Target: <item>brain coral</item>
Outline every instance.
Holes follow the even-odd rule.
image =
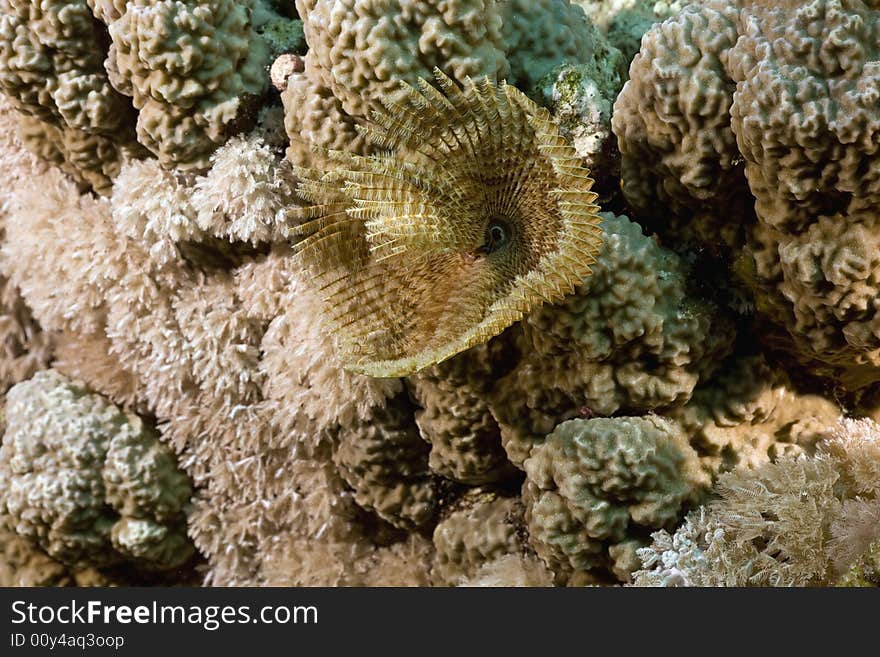
[[[534,448],[525,463],[527,478],[523,491],[531,545],[562,580],[575,573],[580,577],[607,567],[623,580],[635,568],[636,528],[660,528],[675,524],[683,505],[698,498],[700,490],[709,480],[700,472],[696,454],[674,424],[654,415],[641,418],[623,417],[568,421],[558,426],[543,444]]]
[[[341,336],[343,363],[356,371],[381,376],[401,376],[439,362],[500,332],[539,303],[559,300],[588,274],[600,241],[592,183],[573,149],[565,143],[548,114],[511,86],[469,81],[462,88],[438,71],[436,76],[444,94],[423,82],[421,93],[410,87],[399,102],[388,101],[388,112],[374,114],[378,127],[370,135],[378,145],[393,149],[393,154],[362,157],[336,152],[333,171],[301,170],[300,193],[315,204],[299,214],[312,219],[301,228],[307,239],[296,246],[305,264],[318,275],[327,296],[326,323]]]
[[[158,441],[158,434],[135,416],[125,414],[112,404],[49,369],[12,388],[7,395],[7,428],[0,451],[0,481],[3,490],[2,511],[7,523],[19,534],[40,545],[53,558],[75,566],[105,566],[121,560],[137,561],[147,568],[168,569],[180,566],[192,556],[194,550],[185,533],[185,508],[192,492],[188,477],[178,469],[174,455]]]
[[[875,208],[880,198],[877,174],[878,97],[880,12],[872,2],[832,0],[774,3],[718,0],[691,7],[649,31],[631,68],[631,78],[616,102],[613,124],[621,149],[624,193],[634,209],[670,238],[701,244],[733,261],[733,269],[753,295],[758,311],[779,329],[768,333],[785,336],[774,345],[795,354],[816,373],[855,389],[880,380],[880,332],[876,305],[878,264],[872,250],[878,231]],[[669,207],[670,217],[655,216],[658,207]]]

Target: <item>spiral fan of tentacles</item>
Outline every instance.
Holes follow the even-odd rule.
[[[337,334],[341,361],[347,369],[374,376],[405,376],[490,339],[540,304],[561,300],[588,276],[602,242],[591,178],[573,148],[565,142],[548,113],[507,83],[466,80],[462,86],[435,70],[438,89],[423,80],[417,89],[404,85],[402,93],[383,102],[384,111],[374,112],[364,132],[382,154],[365,157],[337,151],[326,153],[329,171],[300,169],[300,194],[311,204],[300,211],[298,255],[322,291],[327,328]]]

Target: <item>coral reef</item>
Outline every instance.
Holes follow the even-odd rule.
[[[678,15],[649,30],[630,69],[630,79],[616,102],[612,123],[620,144],[624,195],[637,214],[673,242],[701,246],[727,262],[762,318],[770,323],[767,346],[795,355],[816,375],[853,390],[878,382],[876,314],[876,175],[876,77],[878,11],[870,3],[815,0],[805,3],[772,3],[718,0],[688,7]]]
[[[643,234],[640,227],[625,218],[602,213],[605,243],[591,274],[577,290],[558,304],[545,306],[530,314],[522,324],[521,345],[522,358],[490,395],[490,408],[502,427],[502,437],[509,456],[515,463],[524,461],[533,442],[542,440],[559,422],[576,417],[638,411],[661,410],[687,401],[701,378],[707,376],[730,349],[734,335],[730,321],[709,302],[688,293],[687,263]]]
[[[880,581],[880,364],[877,360],[876,100],[878,8],[861,0],[788,1],[522,0],[217,0],[0,0],[0,584],[18,586],[154,585],[283,586],[879,585]]]
[[[479,577],[481,571],[491,564],[507,557],[525,557],[526,547],[522,541],[523,509],[516,498],[505,497],[477,488],[461,499],[456,508],[450,511],[437,525],[434,531],[433,540],[436,551],[432,573],[435,581],[440,584],[451,585],[460,584],[467,579]]]
[[[0,25],[0,90],[12,98],[17,108],[31,118],[24,127],[26,145],[102,195],[107,194],[124,161],[153,154],[168,168],[204,170],[213,151],[230,137],[253,124],[269,83],[267,69],[273,56],[303,49],[302,22],[279,15],[263,0],[214,2],[151,0],[117,3],[101,0],[48,3],[18,0],[4,0]]]
[[[632,569],[640,529],[660,528],[675,523],[684,504],[697,500],[700,489],[708,484],[708,479],[700,470],[696,454],[676,425],[656,416],[641,418],[616,417],[566,421],[555,428],[543,444],[534,448],[524,465],[527,475],[523,495],[531,544],[558,578],[589,577],[591,571],[610,562],[609,569],[624,580]]]

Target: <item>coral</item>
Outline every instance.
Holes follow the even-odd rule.
[[[142,157],[134,136],[134,112],[129,101],[112,87],[103,65],[105,50],[103,28],[93,17],[85,2],[20,2],[5,0],[0,6],[0,88],[22,114],[20,120],[22,141],[33,152],[64,170],[86,188],[106,195],[124,157]]]
[[[608,45],[586,17],[582,8],[565,0],[507,0],[501,4],[502,32],[504,47],[510,67],[510,81],[519,87],[528,90],[553,69],[565,63],[587,65],[606,74],[602,77],[618,76],[624,64],[618,52]]]
[[[243,137],[234,137],[212,154],[210,170],[196,181],[191,201],[199,228],[213,237],[231,242],[249,242],[253,244],[283,241],[287,236],[286,211],[293,196],[292,177],[285,163],[279,164],[269,149],[261,141]]]
[[[437,71],[443,95],[424,82],[420,92],[410,88],[400,104],[389,101],[387,113],[374,115],[380,127],[371,134],[376,143],[394,149],[394,155],[362,158],[343,153],[333,154],[337,166],[330,172],[304,170],[300,193],[317,205],[304,209],[306,239],[297,246],[304,265],[314,271],[327,292],[327,329],[341,334],[343,364],[358,372],[382,376],[402,376],[441,361],[495,335],[542,302],[559,300],[588,274],[600,241],[592,182],[546,113],[511,86],[468,81],[463,89]]]
[[[877,542],[868,550],[837,584],[840,586],[855,587],[876,587],[880,586],[880,542]]]
[[[365,137],[357,132],[355,120],[345,112],[339,100],[313,70],[315,66],[312,51],[303,58],[303,71],[293,73],[287,78],[286,87],[281,96],[285,109],[284,124],[290,143],[286,156],[291,162],[303,166],[317,165],[315,149],[340,150],[362,155],[369,154],[369,145]]]
[[[416,412],[416,419],[422,438],[430,444],[429,464],[432,471],[454,480],[473,485],[504,481],[514,476],[515,470],[508,461],[501,444],[500,430],[483,396],[466,385],[456,385],[438,371],[431,374],[423,373],[412,378],[410,387],[414,397],[422,408]]]
[[[535,96],[542,105],[550,110],[559,125],[560,132],[572,145],[595,180],[602,181],[616,173],[619,158],[611,127],[611,112],[613,103],[623,83],[622,76],[614,69],[604,72],[588,64],[565,64],[552,70],[537,82]]]
[[[869,586],[878,584],[880,454],[875,423],[841,417],[879,416],[874,311],[878,274],[874,182],[877,8],[861,0],[659,2],[654,0],[298,0],[71,0],[0,0],[0,398],[10,411],[0,416],[0,585],[398,586],[527,586],[617,584],[785,584]],[[638,50],[625,89],[623,64]]]
[[[89,134],[76,128],[58,127],[29,116],[22,116],[19,120],[19,136],[24,146],[44,160],[58,167],[72,178],[84,191],[90,189],[101,195],[108,196],[111,192],[113,181],[121,170],[122,162],[129,158],[134,158],[142,154],[136,144],[128,143],[121,144],[113,138],[97,134]]]
[[[685,523],[672,535],[665,531],[655,533],[652,546],[639,551],[644,567],[634,575],[636,585],[671,586],[791,586],[824,585],[852,581],[861,572],[870,577],[871,550],[880,535],[880,460],[880,428],[872,420],[844,420],[820,446],[816,456],[784,456],[774,463],[766,463],[754,469],[739,469],[721,476],[715,490],[720,497],[687,517]]]
[[[553,582],[552,574],[540,560],[534,556],[517,554],[507,554],[491,561],[484,563],[476,572],[474,576],[460,581],[459,586],[466,587],[547,587],[552,586]]]
[[[561,421],[575,417],[663,409],[687,402],[699,381],[708,376],[731,347],[733,335],[731,323],[711,303],[688,293],[688,267],[678,256],[643,235],[639,226],[625,218],[602,213],[605,244],[592,273],[574,293],[555,305],[547,305],[530,314],[523,323],[522,358],[490,395],[490,408],[501,426],[508,457],[521,464],[533,442],[542,440]]]
[[[669,410],[665,415],[679,424],[698,453],[703,468],[712,475],[740,466],[753,467],[785,455],[793,456],[802,453],[811,453],[816,443],[842,418],[842,410],[833,402],[817,394],[797,391],[783,371],[771,367],[762,355],[735,352],[719,367],[718,371],[697,387],[686,405]]]
[[[696,500],[708,481],[698,467],[697,455],[674,424],[655,416],[573,420],[560,424],[541,445],[535,447],[524,465],[527,475],[523,495],[531,545],[556,575],[563,580],[575,574],[583,576],[608,567],[620,580],[628,577],[639,532],[674,525],[685,505]]]
[[[428,447],[421,439],[413,422],[411,410],[398,402],[377,409],[363,421],[341,428],[333,458],[343,479],[354,489],[356,502],[364,508],[375,511],[380,517],[394,525],[409,528],[424,526],[432,521],[436,512],[438,492],[429,472],[427,455]]]
[[[4,0],[0,5],[0,91],[11,97],[16,108],[49,123],[78,129],[89,134],[117,135],[131,116],[131,108],[126,99],[111,86],[103,66],[105,51],[100,25],[93,17],[85,0],[37,2],[17,0]]]
[[[516,498],[502,497],[476,489],[460,501],[458,507],[448,513],[434,530],[433,540],[436,551],[432,573],[435,583],[443,585],[455,585],[463,583],[466,579],[480,576],[483,567],[507,556],[519,556],[524,554],[526,549],[522,542],[522,507]]]
[[[8,587],[61,586],[71,585],[75,580],[66,566],[52,559],[28,542],[11,531],[0,527],[0,586]]]
[[[115,406],[49,369],[13,387],[7,394],[7,428],[0,451],[0,476],[3,491],[2,514],[16,533],[39,544],[53,558],[74,566],[106,566],[122,560],[136,561],[148,569],[173,569],[188,561],[194,552],[185,532],[185,507],[193,490],[185,474],[180,471],[172,454],[158,442],[158,435],[135,416],[122,414]]]
[[[689,5],[699,4],[699,0],[573,0],[581,6],[590,20],[605,33],[609,42],[623,54],[627,62],[631,62],[635,54],[638,53],[643,35],[649,31],[654,24],[676,15]]]
[[[421,79],[431,79],[433,68],[438,67],[455,80],[488,76],[495,81],[506,78],[509,72],[502,39],[500,10],[496,2],[488,0],[421,0],[405,3],[377,3],[370,0],[296,0],[297,9],[304,22],[304,31],[310,55],[316,66],[310,68],[316,78],[311,87],[323,86],[339,101],[342,111],[351,116],[368,116],[371,109],[381,109],[385,98],[398,92],[400,80],[414,86]]]
[[[205,176],[174,176],[152,162],[128,163],[109,201],[82,196],[55,170],[17,180],[14,194],[3,196],[6,237],[1,269],[24,287],[23,295],[43,326],[60,331],[57,365],[130,409],[149,412],[159,418],[162,442],[175,450],[197,489],[186,525],[198,549],[207,559],[202,580],[212,585],[426,583],[431,543],[396,531],[361,509],[332,459],[341,429],[367,425],[403,387],[401,381],[372,379],[348,373],[336,363],[334,340],[314,321],[320,301],[294,273],[288,245],[258,241],[284,234],[278,204],[290,206],[295,200],[279,198],[285,166],[268,161],[266,150],[253,139],[217,151],[215,169]],[[427,477],[427,445],[420,440],[410,411],[398,416],[402,434],[422,457]],[[204,225],[222,241],[199,228],[198,198],[203,194],[212,219]],[[239,199],[220,196],[215,190],[246,187],[255,184]],[[374,451],[365,457],[384,456],[381,436]],[[364,482],[376,483],[367,470],[359,470]],[[126,541],[134,532],[118,533]]]
[[[768,346],[793,354],[815,374],[855,390],[878,381],[878,332],[875,327],[876,263],[871,250],[878,232],[872,209],[877,202],[875,135],[880,127],[876,111],[877,9],[867,3],[817,0],[801,4],[715,1],[693,6],[649,31],[644,37],[640,54],[632,61],[631,78],[617,100],[612,122],[622,153],[623,190],[631,206],[666,237],[680,243],[703,246],[729,263],[760,314],[776,328],[768,332]],[[660,216],[659,207],[669,208],[669,216]]]
[[[192,0],[182,2],[167,0],[137,0],[125,4],[125,12],[107,26],[112,40],[113,82],[116,88],[129,95],[138,111],[137,126],[138,139],[166,165],[189,169],[206,168],[211,151],[226,140],[236,123],[245,120],[248,98],[260,97],[268,84],[268,76],[264,70],[270,59],[270,48],[252,27],[253,2],[237,3],[226,0],[209,5]]]

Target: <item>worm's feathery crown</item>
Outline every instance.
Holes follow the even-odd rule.
[[[296,247],[302,262],[318,280],[325,300],[325,322],[339,337],[340,358],[347,369],[374,376],[405,376],[490,339],[543,302],[556,303],[583,281],[602,244],[593,182],[573,148],[564,141],[549,114],[511,85],[467,79],[461,87],[436,69],[437,89],[423,80],[417,89],[403,85],[401,95],[387,100],[364,131],[383,154],[366,157],[335,151],[326,153],[329,171],[299,169],[301,195],[313,205],[293,211],[303,222],[296,231],[305,238]]]

